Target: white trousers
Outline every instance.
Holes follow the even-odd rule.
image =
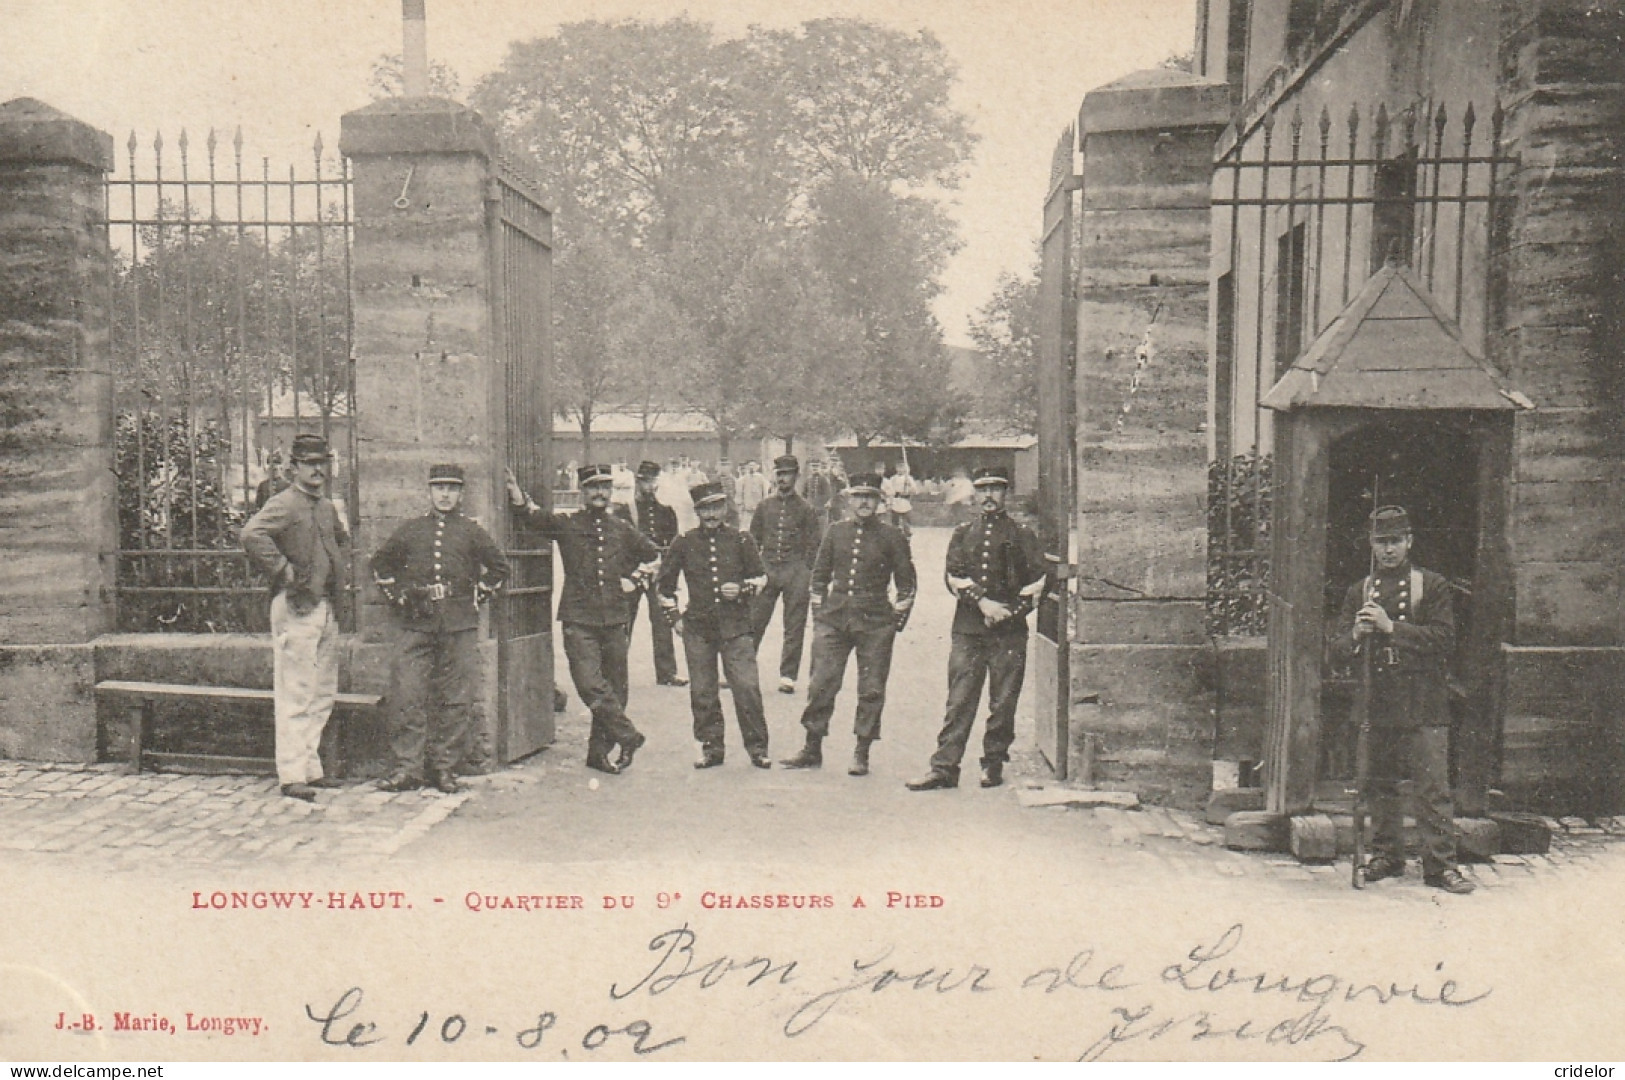
[[[339,630],[329,602],[323,599],[310,614],[301,617],[290,610],[284,593],[271,600],[270,615],[274,662],[275,738],[277,772],[280,784],[308,783],[324,776],[318,752],[321,737],[332,711],[338,684]]]

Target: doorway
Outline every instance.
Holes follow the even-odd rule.
[[[1483,484],[1493,480],[1484,414],[1458,411],[1386,412],[1334,439],[1328,458],[1324,609],[1328,641],[1335,630],[1348,587],[1369,573],[1368,517],[1376,505],[1399,505],[1408,509],[1414,536],[1413,562],[1446,576],[1453,590],[1457,648],[1451,663],[1453,710],[1459,718],[1469,710],[1470,687],[1479,682],[1470,658],[1483,653],[1469,645],[1481,639],[1474,585],[1481,578],[1480,555],[1486,548]],[[1354,776],[1356,726],[1351,718],[1357,672],[1332,665],[1329,647],[1322,667],[1321,708],[1322,726],[1318,773],[1323,796],[1332,797],[1351,786]],[[1455,776],[1455,742],[1453,738],[1452,772]]]

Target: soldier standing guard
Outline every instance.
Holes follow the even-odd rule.
[[[660,553],[634,526],[609,510],[614,476],[610,465],[585,465],[577,473],[585,508],[574,514],[544,512],[522,490],[510,471],[507,480],[509,499],[517,514],[557,543],[566,578],[556,614],[562,626],[563,644],[573,683],[593,715],[586,762],[589,768],[612,774],[628,769],[645,738],[627,718],[628,684],[627,663],[629,596],[654,570]],[[620,746],[618,760],[608,759],[610,749]]]
[[[871,744],[879,738],[894,639],[907,620],[918,587],[908,539],[899,529],[880,521],[877,514],[882,496],[879,475],[853,474],[849,491],[854,518],[831,525],[819,548],[811,575],[811,601],[815,623],[808,702],[801,719],[806,741],[800,753],[780,763],[791,769],[817,768],[822,765],[821,744],[827,733],[850,653],[857,652],[858,698],[855,719],[856,745],[849,775],[868,775]],[[895,584],[895,600],[889,593]]]
[[[1031,529],[1012,520],[1004,509],[1010,481],[1007,468],[980,467],[972,479],[982,512],[977,519],[957,526],[949,543],[945,576],[949,591],[957,597],[948,674],[949,691],[944,722],[927,776],[906,783],[910,790],[921,791],[957,787],[961,762],[970,737],[984,681],[988,683],[989,714],[984,732],[981,787],[990,788],[1003,784],[1003,771],[1014,736],[1015,711],[1024,679],[1028,629],[1026,618],[1048,581],[1041,543]]]
[[[393,659],[390,697],[396,712],[391,744],[394,770],[378,787],[387,791],[407,791],[428,784],[447,794],[461,790],[453,771],[465,753],[478,670],[478,606],[498,590],[508,576],[508,565],[498,545],[478,523],[460,513],[465,474],[459,465],[433,465],[429,471],[430,511],[401,525],[372,558],[372,572],[381,594],[400,612],[401,634]]]
[[[1441,574],[1412,565],[1409,556],[1413,538],[1407,511],[1401,506],[1378,507],[1369,520],[1375,572],[1347,590],[1333,645],[1334,655],[1345,661],[1358,657],[1370,663],[1369,693],[1364,679],[1356,711],[1363,709],[1370,725],[1369,761],[1374,853],[1364,869],[1367,882],[1404,875],[1406,859],[1399,783],[1407,774],[1412,782],[1412,810],[1421,834],[1424,884],[1463,895],[1475,889],[1457,867],[1453,812],[1448,773],[1449,721],[1447,670],[1455,639],[1452,586]]]
[[[656,494],[662,469],[657,462],[645,460],[639,464],[636,475],[635,523],[640,533],[664,555],[678,536],[678,521],[675,509],[659,501]],[[672,631],[659,607],[652,579],[630,597],[631,613],[627,626],[629,639],[635,630],[638,609],[645,592],[649,597],[648,612],[657,685],[684,686],[689,681],[678,674]]]
[[[680,622],[691,684],[690,693],[694,736],[701,746],[703,758],[694,765],[701,770],[723,764],[725,724],[719,696],[718,658],[731,689],[741,736],[752,765],[769,769],[768,740],[748,599],[766,583],[766,574],[754,543],[748,535],[725,524],[728,498],[721,482],[704,482],[691,489],[691,497],[702,524],[681,536],[672,546],[661,569],[658,586],[661,606],[674,625]],[[687,581],[688,612],[679,614],[677,594],[679,576]]]
[[[783,638],[778,689],[781,693],[793,694],[802,656],[808,611],[812,564],[819,549],[822,528],[817,511],[796,492],[800,461],[792,455],[782,455],[774,460],[775,493],[763,500],[751,518],[749,532],[759,549],[767,569],[767,584],[755,599],[752,613],[754,642],[758,649],[772,618],[777,599],[783,595]]]

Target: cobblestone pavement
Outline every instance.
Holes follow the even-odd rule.
[[[126,765],[60,766],[0,761],[0,850],[94,857],[112,867],[145,865],[156,859],[213,862],[271,857],[348,859],[391,855],[442,821],[472,795],[413,792],[393,794],[374,790],[369,783],[322,792],[314,804],[280,796],[273,777],[131,774]]]
[[[426,791],[391,794],[362,783],[322,793],[314,804],[279,797],[270,777],[130,774],[125,765],[60,766],[0,761],[0,851],[88,858],[111,869],[149,867],[154,861],[228,863],[278,858],[343,864],[395,856],[471,802],[470,811],[487,818],[536,797],[533,785],[566,782],[576,770],[571,762],[537,760],[488,776],[467,778],[469,790],[452,796]],[[1006,811],[1027,819],[1037,844],[1064,833],[1070,844],[1088,846],[1101,863],[1186,877],[1272,878],[1284,881],[1341,880],[1348,864],[1301,864],[1290,856],[1235,852],[1223,848],[1223,831],[1195,813],[1161,807],[1031,808],[1012,811],[1006,791],[995,795]],[[1581,819],[1548,822],[1555,829],[1552,850],[1546,855],[1498,855],[1493,862],[1465,864],[1464,871],[1484,889],[1495,890],[1556,873],[1583,879],[1607,860],[1625,856],[1625,818]],[[1032,772],[1032,761],[1017,760],[1017,772]],[[1372,887],[1394,891],[1394,882]]]

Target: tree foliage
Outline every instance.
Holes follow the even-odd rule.
[[[955,71],[938,41],[850,19],[821,19],[788,31],[754,28],[739,39],[721,40],[707,24],[681,17],[663,22],[579,22],[511,48],[501,68],[478,85],[472,100],[528,158],[555,212],[559,247],[557,321],[563,402],[588,435],[591,411],[609,402],[644,410],[680,405],[709,415],[722,437],[850,430],[861,436],[925,437],[952,420],[941,331],[928,309],[953,241],[953,228],[931,193],[955,185],[974,141],[967,122],[948,102]]]
[[[980,357],[978,385],[978,416],[1013,434],[1031,434],[1037,432],[1038,272],[1036,265],[1024,274],[1001,274],[993,295],[972,318],[968,333]]]
[[[369,81],[369,96],[375,101],[404,95],[404,80],[403,61],[400,53],[380,55],[374,62]],[[431,60],[429,64],[429,94],[461,102],[464,96],[461,80],[456,71],[443,61]]]

